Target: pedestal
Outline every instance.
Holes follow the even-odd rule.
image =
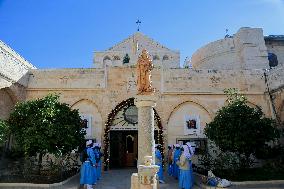
[[[138,110],[138,161],[137,165],[143,165],[144,157],[146,156],[150,156],[155,157],[155,149],[154,144],[155,146],[154,135],[154,111],[153,109],[156,105],[157,97],[153,95],[137,95],[135,99],[135,105],[137,106]],[[155,158],[153,158],[153,164],[155,164]]]
[[[145,162],[143,165],[139,165],[138,168],[138,175],[137,173],[133,173],[131,179],[131,189],[158,189],[159,187],[159,182],[157,178],[157,173],[159,169],[159,166],[151,164],[153,163],[152,161],[153,157],[149,156],[145,156]]]

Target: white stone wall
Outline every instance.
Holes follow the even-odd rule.
[[[35,67],[17,53],[11,48],[7,45],[4,42],[0,41],[0,88],[8,87],[14,83],[16,82],[21,85],[26,86],[27,84],[27,78],[25,75],[29,69],[35,69]]]
[[[277,41],[278,40],[274,41],[266,41],[266,43],[267,49],[269,53],[274,53],[276,56],[277,54],[278,64],[279,67],[284,66],[284,35],[283,38],[281,42]]]
[[[74,103],[71,107],[74,109],[78,109],[81,116],[83,115],[86,116],[90,116],[91,118],[91,124],[90,124],[92,128],[91,130],[93,139],[96,139],[96,142],[101,142],[102,140],[101,136],[103,135],[103,127],[101,127],[105,124],[103,124],[101,114],[98,108],[94,102],[90,100],[86,99],[83,99],[79,101]]]
[[[202,69],[198,70],[192,69],[167,69],[162,72],[163,77],[162,88],[163,93],[168,93],[183,94],[181,93],[202,94],[206,93],[215,94],[223,94],[223,90],[227,88],[239,88],[240,92],[247,94],[263,94],[266,89],[265,87],[264,72],[263,70],[212,70]]]
[[[263,33],[262,29],[258,28],[242,28],[231,38],[227,38],[212,42],[197,50],[192,56],[191,63],[194,69],[220,69],[224,70],[237,69],[264,69],[268,68],[267,51],[264,40]]]
[[[178,68],[180,61],[180,55],[179,51],[171,50],[158,43],[139,32],[138,32],[116,45],[105,51],[96,51],[94,54],[94,68],[102,68],[106,66],[129,66],[136,65],[138,57],[143,49],[146,49],[153,60],[154,67]],[[130,62],[126,64],[123,64],[123,60],[127,52],[130,58]]]
[[[272,69],[271,69],[267,72],[268,78],[268,83],[270,90],[276,90],[281,87],[283,88],[284,86],[284,66],[279,66],[277,67],[276,67]]]
[[[35,88],[36,89],[76,89],[80,89],[84,88],[89,89],[101,89],[106,87],[106,82],[105,84],[106,79],[105,70],[103,69],[43,69],[41,70],[31,70],[29,73],[29,81],[28,88],[31,89]]]

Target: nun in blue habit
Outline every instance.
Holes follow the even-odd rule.
[[[194,155],[195,151],[193,147],[192,147],[190,142],[187,142],[186,144],[188,147],[190,155],[188,158],[190,161],[190,175],[192,179],[192,186],[194,182],[193,177],[194,179],[193,175],[193,171],[191,157]]]
[[[97,176],[97,180],[101,179],[101,175],[102,163],[101,159],[103,155],[101,152],[101,143],[96,143],[95,151],[95,155],[97,164],[96,170]]]
[[[187,145],[183,145],[181,150],[182,152],[182,153],[178,161],[177,160],[177,165],[178,165],[180,170],[179,181],[179,188],[182,189],[191,189],[193,185],[192,180],[192,176],[190,173],[190,164],[191,158],[190,160],[191,154],[189,153],[189,149]]]
[[[93,188],[92,185],[97,183],[96,182],[96,181],[94,173],[94,167],[96,163],[95,158],[92,147],[92,140],[88,140],[86,143],[86,148],[83,152],[83,159],[84,161],[81,167],[80,174],[80,183],[81,185],[85,185],[88,188],[86,189],[91,189]]]
[[[173,156],[173,177],[177,179],[179,178],[179,165],[178,167],[177,162],[181,154],[180,145],[178,144],[175,145],[175,150]]]
[[[159,166],[160,166],[158,173],[157,173],[159,178],[159,182],[161,183],[165,183],[164,180],[163,172],[162,157],[160,150],[157,148],[159,148],[159,144],[155,144],[155,164]]]

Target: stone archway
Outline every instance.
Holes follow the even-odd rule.
[[[168,119],[168,134],[167,132],[168,138],[168,143],[170,144],[174,144],[176,143],[178,138],[189,138],[191,137],[204,138],[203,131],[206,124],[207,123],[209,123],[212,119],[212,117],[208,110],[206,109],[201,105],[192,101],[186,101],[176,106],[172,112],[171,113]],[[201,134],[198,136],[193,136],[185,135],[184,131],[185,117],[186,115],[190,115],[199,116],[200,122],[200,126]]]
[[[104,163],[105,169],[106,171],[109,167],[111,163],[110,153],[111,147],[111,133],[118,132],[123,138],[123,136],[136,135],[138,132],[137,122],[136,119],[139,115],[134,115],[131,111],[131,109],[137,108],[134,104],[134,98],[130,98],[126,100],[125,100],[120,103],[109,113],[107,121],[105,124],[105,129],[103,141],[104,145]],[[164,157],[164,142],[163,129],[161,121],[161,119],[158,114],[156,110],[154,108],[155,128],[155,139],[156,143],[162,144],[163,146],[161,152]],[[125,148],[117,147],[120,148],[122,152]],[[126,112],[129,111],[129,113]]]
[[[86,99],[81,99],[73,104],[71,107],[73,109],[78,109],[79,113],[82,117],[87,119],[90,123],[87,123],[91,126],[89,131],[90,133],[91,131],[90,136],[86,136],[87,138],[92,139],[96,139],[97,142],[101,142],[101,138],[103,129],[102,127],[103,124],[101,114],[97,106],[92,100]]]
[[[6,88],[2,88],[4,89],[0,89],[0,119],[4,119],[4,120],[9,118],[9,116],[17,101],[15,99],[11,94],[11,92]]]

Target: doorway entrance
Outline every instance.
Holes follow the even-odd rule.
[[[109,168],[135,167],[136,165],[138,154],[138,110],[134,103],[134,98],[130,98],[119,103],[111,112],[108,116],[105,129],[104,138],[104,169],[106,170]],[[164,145],[163,128],[161,123],[161,119],[154,108],[154,130],[155,143]],[[164,155],[163,151],[163,147],[161,150],[162,156]]]
[[[136,166],[138,150],[138,131],[132,131],[110,131],[110,168],[135,167]]]

